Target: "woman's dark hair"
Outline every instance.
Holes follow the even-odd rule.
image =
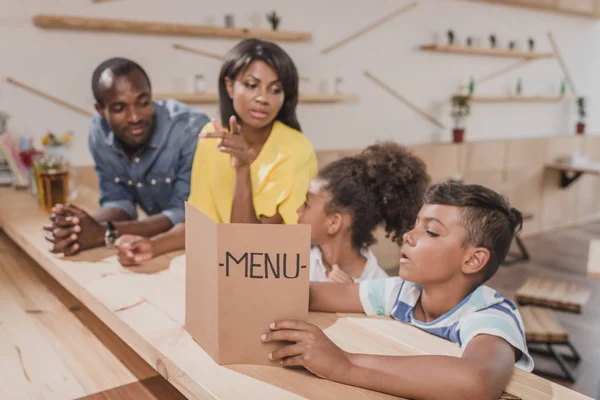
[[[462,212],[461,216],[462,224],[466,231],[466,235],[463,246],[486,247],[490,252],[490,257],[485,269],[484,282],[491,278],[496,272],[499,266],[504,260],[509,250],[514,236],[521,230],[523,221],[522,214],[516,209],[511,207],[507,199],[494,191],[485,187],[473,184],[467,185],[456,183],[440,183],[429,188],[424,196],[424,204],[445,205],[459,207]]]
[[[392,240],[399,242],[403,234],[412,227],[422,204],[423,195],[430,181],[424,162],[402,146],[393,142],[383,142],[368,147],[357,156],[340,159],[326,166],[317,176],[325,181],[324,189],[330,194],[331,198],[325,209],[325,213],[340,212],[350,213],[352,220],[351,234],[353,247],[357,249],[371,245],[376,241],[372,233],[382,222],[388,237],[392,236]]]
[[[275,119],[299,131],[302,131],[296,115],[296,108],[298,100],[298,88],[299,78],[295,64],[286,52],[274,43],[256,39],[246,39],[237,44],[226,56],[219,77],[219,91],[221,120],[225,123],[232,115],[236,115],[233,105],[233,101],[229,96],[225,82],[225,76],[233,81],[254,61],[262,61],[274,69],[280,79],[285,97],[284,103]]]

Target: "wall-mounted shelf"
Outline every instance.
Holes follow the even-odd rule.
[[[570,0],[489,0],[471,0],[469,1],[492,3],[499,5],[503,5],[515,7],[520,7],[564,14],[583,17],[594,18],[598,18],[600,10],[597,7],[598,0],[580,0],[576,1]]]
[[[507,102],[557,102],[567,100],[571,100],[575,98],[571,96],[560,96],[524,95],[476,95],[471,96],[471,102],[484,102],[488,103]]]
[[[493,57],[505,57],[529,59],[535,59],[550,58],[554,57],[554,53],[548,52],[540,53],[542,52],[528,52],[516,50],[498,49],[476,47],[453,45],[447,45],[429,44],[420,46],[421,50],[426,51],[444,53],[449,53],[467,55],[492,56]]]
[[[312,41],[312,34],[305,32],[283,31],[237,28],[229,28],[205,25],[197,25],[127,20],[96,18],[88,18],[71,16],[39,14],[33,18],[33,23],[40,28],[73,30],[146,34],[224,38],[238,39],[249,38],[257,38],[275,41]]]
[[[219,97],[217,93],[158,93],[153,95],[154,100],[169,99],[174,99],[189,104],[201,104],[218,103]],[[299,103],[330,103],[351,102],[359,100],[359,96],[355,94],[328,94],[313,93],[309,94],[299,94]]]

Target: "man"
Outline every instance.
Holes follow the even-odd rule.
[[[204,113],[192,109],[174,100],[152,102],[151,85],[146,72],[135,62],[121,58],[112,58],[100,64],[94,72],[92,79],[92,88],[96,103],[95,107],[99,114],[93,117],[89,131],[89,149],[94,159],[99,182],[101,210],[93,216],[72,205],[56,205],[51,216],[52,223],[44,227],[47,232],[47,239],[53,243],[52,252],[72,255],[82,250],[106,245],[110,247],[120,234],[130,234],[150,237],[166,231],[184,220],[184,203],[189,196],[191,168],[199,132],[209,119]],[[149,217],[138,221],[137,207],[141,208]]]

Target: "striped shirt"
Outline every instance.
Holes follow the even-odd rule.
[[[361,282],[359,288],[360,300],[366,315],[384,315],[414,326],[420,329],[458,344],[464,350],[470,341],[479,334],[485,334],[500,337],[523,353],[515,366],[528,372],[532,372],[534,365],[533,360],[528,353],[521,316],[514,304],[502,296],[496,291],[486,286],[480,286],[449,311],[434,321],[426,323],[416,320],[414,316],[414,308],[422,292],[422,286],[396,277],[393,278],[372,280]]]

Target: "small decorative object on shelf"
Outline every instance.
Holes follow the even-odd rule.
[[[281,21],[281,18],[277,15],[275,11],[270,12],[272,13],[267,14],[267,19],[271,25],[271,26],[274,31],[277,30],[279,25]]]
[[[233,14],[226,14],[225,17],[225,27],[230,28],[234,28],[235,24],[234,23],[234,18]]]
[[[473,41],[472,37],[467,37],[466,41],[466,45],[470,47],[473,45]]]
[[[514,41],[510,41],[509,44],[509,48],[510,50],[514,50],[516,47],[516,42]]]
[[[535,48],[535,41],[531,36],[528,40],[528,43],[529,51],[533,52]]]
[[[586,109],[586,101],[584,97],[578,97],[577,100],[577,107],[579,120],[577,124],[576,129],[577,134],[582,135],[585,133],[585,126],[586,128],[585,120],[586,114],[587,116]]]
[[[521,95],[522,93],[522,88],[523,90],[522,83],[522,79],[519,77],[517,80],[517,82],[515,90],[515,94],[517,95]]]
[[[454,45],[455,43],[455,35],[453,30],[448,30],[447,32],[448,44],[450,45]]]
[[[490,44],[491,48],[496,48],[497,43],[497,39],[495,34],[491,34],[489,37]]]
[[[560,89],[560,95],[563,96],[566,94],[566,87],[565,80],[563,79],[561,80]]]
[[[201,74],[196,74],[195,77],[194,87],[196,93],[204,93],[206,90],[206,83],[203,75]]]
[[[471,77],[470,76],[469,85],[469,95],[472,95],[474,93],[475,89],[475,82],[473,78]]]
[[[0,134],[4,133],[6,130],[7,122],[10,117],[7,113],[0,111]]]
[[[343,82],[343,79],[340,77],[335,78],[334,91],[337,95],[338,94],[342,93],[341,86]]]
[[[451,115],[455,123],[453,131],[453,143],[462,143],[464,140],[465,126],[464,124],[466,117],[470,115],[470,96],[466,95],[454,95],[451,99],[451,103],[452,107],[451,111]]]

